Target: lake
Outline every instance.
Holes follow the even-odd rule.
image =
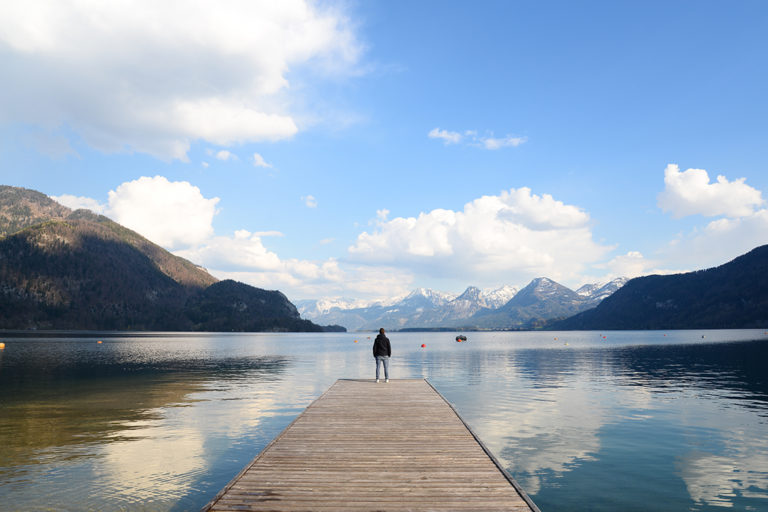
[[[469,341],[457,344],[452,333],[389,333],[393,349],[391,378],[427,378],[458,412],[543,511],[768,511],[768,332],[761,330],[466,333]],[[0,353],[0,509],[5,510],[198,510],[318,396],[339,378],[372,378],[375,370],[371,353],[372,333],[287,334],[49,333],[16,335],[5,333],[0,340],[7,345]]]

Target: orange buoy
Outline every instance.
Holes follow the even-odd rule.
[[[421,347],[424,348],[426,347],[426,344],[421,344]]]
[[[354,343],[358,343],[358,340],[354,340]]]
[[[0,342],[0,350],[4,349],[5,347],[5,343]]]
[[[104,343],[100,340],[96,342],[98,343],[96,344],[100,344]]]

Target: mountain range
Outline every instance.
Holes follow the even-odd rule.
[[[455,328],[460,329],[523,329],[540,327],[554,319],[562,319],[593,307],[624,284],[628,279],[619,278],[607,283],[586,285],[574,291],[547,278],[537,278],[521,290],[508,285],[494,290],[484,290],[471,286],[458,296],[423,288],[416,289],[406,296],[386,302],[363,305],[356,301],[342,299],[331,301],[298,301],[297,306],[302,316],[317,322],[343,325],[350,330],[373,330],[383,327],[390,330]]]
[[[653,275],[628,280],[621,278],[602,284],[587,284],[574,291],[545,277],[537,278],[520,290],[509,286],[487,291],[471,286],[458,296],[422,288],[387,302],[368,304],[348,299],[301,301],[295,306],[281,292],[265,290],[233,281],[220,281],[198,266],[174,255],[127,228],[85,209],[72,211],[40,193],[22,188],[0,186],[0,329],[36,329],[264,331],[372,330],[384,327],[392,330],[439,329],[667,329],[768,327],[768,245],[759,247],[719,267],[676,275]]]
[[[39,192],[16,187],[0,186],[0,329],[43,329],[225,331],[322,331],[322,327],[300,317],[297,309],[281,292],[264,290],[232,281],[219,281],[204,269],[172,254],[136,233],[104,217],[87,210],[72,211]]]

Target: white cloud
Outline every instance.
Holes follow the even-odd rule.
[[[254,153],[253,156],[253,165],[256,167],[261,167],[270,168],[273,166],[272,165],[266,162],[262,156],[258,153]]]
[[[64,194],[59,196],[49,196],[54,200],[63,205],[73,210],[82,209],[87,209],[99,214],[103,214],[106,213],[106,206],[98,201],[87,197]]]
[[[283,233],[275,230],[251,231],[239,229],[231,236],[215,236],[212,224],[219,198],[204,198],[198,188],[187,182],[171,182],[162,176],[144,177],[122,184],[109,194],[109,201],[105,205],[91,198],[66,195],[51,197],[70,208],[87,208],[103,214],[181,256],[208,269],[211,274],[221,279],[234,279],[263,288],[280,290],[291,298],[319,297],[350,294],[377,300],[404,294],[413,281],[413,276],[408,270],[382,265],[371,267],[365,266],[341,265],[333,258],[322,261],[283,259],[265,246],[263,240],[268,237],[284,237]],[[320,241],[321,246],[330,243],[335,239],[329,238]]]
[[[318,205],[317,201],[315,197],[311,195],[306,195],[308,196],[302,196],[302,200],[308,208],[316,208]]]
[[[246,270],[232,271],[209,268],[210,273],[220,279],[232,279],[266,289],[278,289],[291,300],[351,295],[355,297],[374,301],[388,299],[395,296],[404,296],[413,286],[413,274],[395,267],[377,267],[355,266],[343,268],[337,261],[314,262],[303,260],[285,260],[280,267],[270,271],[250,271]]]
[[[349,251],[351,260],[373,264],[389,264],[434,277],[462,276],[467,282],[491,283],[520,282],[538,276],[547,276],[557,280],[576,279],[586,266],[595,263],[608,252],[611,248],[599,245],[592,240],[588,214],[576,206],[566,205],[549,195],[535,196],[528,187],[501,192],[499,196],[484,196],[466,204],[463,211],[438,209],[413,217],[379,221],[375,231],[361,233]]]
[[[462,135],[457,132],[453,132],[437,128],[433,128],[428,134],[428,137],[431,138],[443,140],[445,144],[454,144],[459,143],[462,139]]]
[[[723,218],[712,221],[702,228],[681,236],[670,243],[660,251],[660,255],[668,265],[683,266],[690,270],[706,268],[720,265],[729,261],[734,258],[768,242],[768,209],[761,209],[748,216],[733,219]]]
[[[251,270],[272,272],[284,269],[278,255],[265,248],[259,235],[250,233],[246,230],[237,230],[233,237],[212,237],[202,241],[202,244],[193,248],[175,251],[176,254],[205,267],[231,271]]]
[[[609,269],[611,273],[611,277],[626,277],[631,278],[641,276],[648,273],[649,263],[639,251],[630,251],[625,254],[617,256],[610,260],[604,267]]]
[[[227,150],[219,150],[215,155],[215,156],[218,160],[227,161],[231,159],[233,160],[237,160],[237,156]]]
[[[282,237],[285,235],[281,232],[272,230],[270,231],[261,231],[252,233],[252,235],[260,237]],[[241,233],[249,233],[245,230],[240,230],[235,232],[236,234]]]
[[[456,144],[463,142],[468,145],[490,150],[495,150],[507,147],[516,147],[526,142],[528,138],[509,135],[505,137],[497,138],[492,134],[481,136],[474,130],[467,130],[463,133],[436,128],[427,133],[429,138],[444,140],[445,145]]]
[[[136,180],[124,183],[108,193],[108,203],[104,204],[95,199],[70,195],[51,196],[54,200],[72,209],[85,208],[106,216],[120,224],[139,233],[153,242],[168,249],[187,247],[197,245],[212,237],[214,233],[212,224],[219,198],[205,198],[198,188],[187,182],[171,182],[163,176],[143,177]]]
[[[201,164],[201,165],[203,168],[207,168],[209,167],[209,163],[204,161]]]
[[[686,272],[692,269],[690,267],[679,269],[660,268],[661,261],[657,259],[648,259],[643,254],[638,251],[628,251],[627,253],[616,256],[607,262],[595,264],[593,268],[606,270],[608,272],[598,277],[585,277],[585,282],[605,282],[613,278],[622,277],[632,278],[652,274],[660,274],[658,275]],[[664,263],[667,264],[672,264],[671,260]]]
[[[191,143],[200,139],[222,146],[248,142],[276,140],[293,136],[299,129],[289,106],[295,103],[296,88],[291,91],[288,72],[315,78],[343,74],[355,65],[362,50],[343,11],[302,0],[284,0],[279,2],[227,0],[183,4],[145,0],[129,2],[100,2],[69,0],[30,0],[29,2],[0,2],[0,65],[4,71],[3,93],[0,97],[0,121],[47,127],[66,126],[78,134],[86,143],[103,151],[140,151],[166,159],[186,159]]]
[[[133,181],[124,183],[109,193],[109,203],[106,211],[108,216],[117,222],[136,231],[157,244],[167,248],[176,248],[200,243],[214,235],[212,223],[219,198],[205,198],[198,188],[187,182],[171,182],[161,176],[143,177]]]
[[[238,230],[231,236],[212,236],[196,246],[173,252],[176,254],[208,269],[210,273],[220,279],[232,279],[266,289],[278,289],[294,301],[301,298],[352,294],[358,297],[381,299],[404,294],[412,284],[413,276],[406,270],[385,266],[342,265],[334,258],[318,261],[305,260],[293,258],[284,259],[264,245],[264,237],[284,235],[276,231],[253,232]]]
[[[502,138],[495,138],[491,136],[487,137],[481,137],[477,139],[485,149],[494,150],[506,147],[516,147],[527,141],[527,138],[523,137],[517,137],[509,136]]]
[[[669,164],[665,170],[665,190],[658,195],[658,205],[664,212],[669,212],[676,218],[692,215],[739,217],[751,215],[757,207],[764,203],[760,191],[745,184],[745,178],[740,178],[730,182],[722,175],[717,176],[717,182],[711,183],[706,169],[688,169],[682,173],[676,164]]]
[[[718,176],[715,183],[711,183],[707,171],[700,169],[689,169],[681,172],[676,164],[669,164],[665,170],[665,190],[658,195],[658,205],[676,218],[692,215],[717,216],[722,217],[680,235],[658,251],[657,260],[664,262],[664,266],[681,268],[687,271],[718,266],[758,246],[768,243],[768,209],[760,208],[765,202],[762,198],[762,192],[746,184],[744,177],[730,182],[725,176]]]
[[[319,297],[352,293],[358,296],[380,298],[402,294],[412,282],[412,276],[405,271],[393,268],[341,266],[336,259],[317,261],[294,259],[282,259],[274,252],[266,248],[262,236],[280,234],[275,232],[253,233],[240,229],[231,237],[219,236],[210,238],[197,247],[176,251],[174,253],[208,269],[211,274],[221,279],[233,279],[266,289],[279,289],[290,298]]]

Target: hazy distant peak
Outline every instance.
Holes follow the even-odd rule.
[[[442,292],[441,292],[426,288],[421,287],[414,290],[403,299],[403,301],[420,298],[426,299],[430,302],[436,305],[441,305],[451,300],[456,296]]]
[[[594,292],[602,286],[601,284],[597,283],[589,283],[583,285],[576,290],[575,290],[577,294],[587,297],[591,296]]]
[[[483,294],[487,307],[492,309],[496,309],[504,305],[510,300],[519,292],[519,288],[513,286],[505,285],[499,288],[491,290],[484,290]]]
[[[347,310],[371,306],[371,302],[359,299],[354,299],[343,297],[325,297],[317,300],[305,300],[297,301],[296,305],[302,315],[308,318],[312,318],[327,314],[334,309],[341,310]]]
[[[629,279],[625,277],[619,277],[605,283],[592,283],[586,284],[577,289],[576,293],[584,297],[599,301],[605,298],[626,284]]]
[[[511,293],[513,294],[520,290],[518,287],[509,285],[504,285],[497,288],[488,288],[483,290],[483,293],[487,296],[501,294],[507,294]]]
[[[480,300],[482,294],[481,290],[477,287],[473,286],[468,286],[464,292],[453,300],[469,300],[476,301]]]
[[[526,288],[531,288],[535,289],[539,291],[553,291],[559,288],[565,288],[564,286],[548,278],[544,277],[540,277],[532,280]]]

